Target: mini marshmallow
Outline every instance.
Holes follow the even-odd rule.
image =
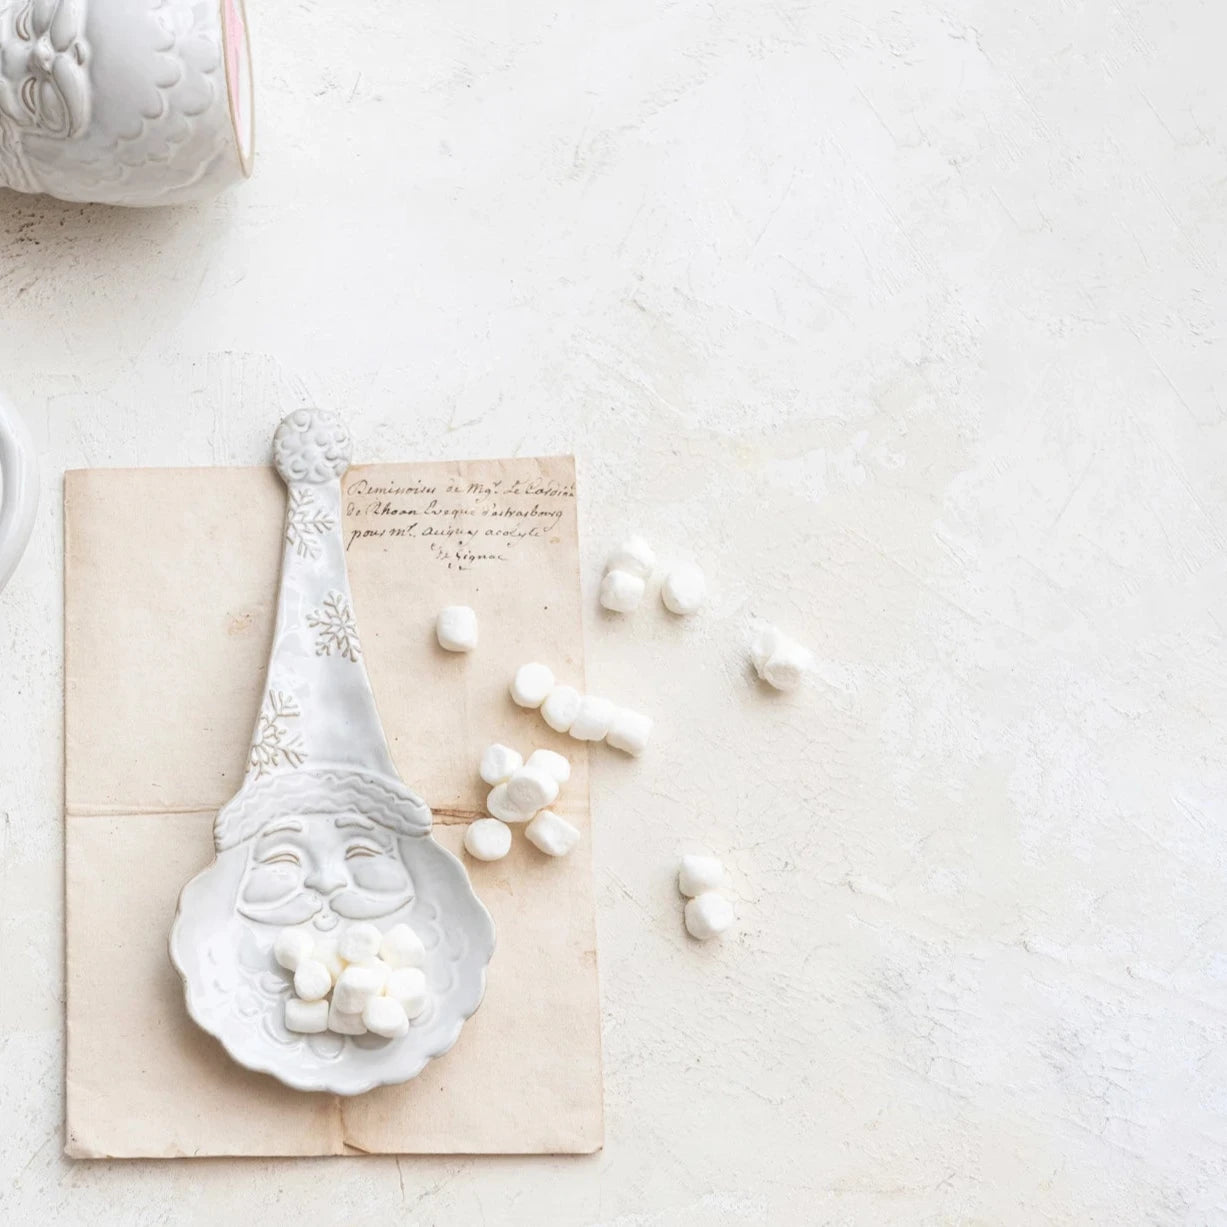
[[[508,801],[515,809],[528,814],[533,814],[553,803],[559,792],[559,784],[552,774],[539,767],[525,766],[516,771],[506,783]]]
[[[809,650],[789,637],[773,625],[763,625],[756,630],[751,645],[751,657],[759,677],[778,690],[792,690],[800,683],[813,664],[813,656]]]
[[[346,1014],[360,1014],[370,998],[381,993],[388,977],[388,969],[384,966],[352,964],[346,967],[337,981],[333,995],[333,1003],[337,1010]]]
[[[484,818],[470,823],[465,832],[464,846],[469,855],[478,860],[489,862],[501,859],[507,855],[511,846],[511,830],[505,823],[495,818]]]
[[[529,841],[545,854],[556,857],[565,856],[575,847],[580,838],[580,832],[571,824],[553,811],[543,809],[526,827],[525,834]]]
[[[462,605],[444,607],[439,613],[436,622],[436,636],[441,647],[452,652],[470,652],[476,647],[478,639],[478,630],[476,614],[471,607]]]
[[[668,610],[679,615],[690,615],[701,609],[706,597],[706,587],[704,575],[700,568],[691,563],[683,563],[674,568],[665,579],[661,589],[661,599]]]
[[[571,766],[569,761],[563,754],[547,749],[536,749],[529,757],[525,765],[531,768],[537,768],[545,771],[549,774],[560,784],[566,783],[570,779],[571,773]]]
[[[411,1019],[418,1017],[425,1010],[429,996],[425,974],[419,968],[403,968],[393,972],[389,978],[384,996],[399,1003],[407,1017]]]
[[[310,956],[315,939],[310,931],[302,928],[285,928],[279,932],[274,942],[273,951],[274,957],[278,964],[287,971],[294,972],[301,961]]]
[[[387,980],[393,969],[380,957],[376,957],[358,964],[351,964],[351,966],[375,973],[372,983],[378,983],[377,993],[382,993],[386,984]]]
[[[650,717],[625,708],[616,708],[606,738],[607,744],[614,748],[635,756],[640,755],[646,747],[653,728],[653,721]]]
[[[406,924],[401,923],[394,926],[383,935],[379,953],[380,960],[391,968],[397,968],[407,966],[419,966],[425,961],[425,948],[423,942],[414,930]]]
[[[611,612],[624,613],[631,612],[639,607],[645,592],[645,582],[643,578],[625,571],[615,569],[608,571],[601,582],[598,599],[601,605]]]
[[[316,938],[312,948],[310,957],[322,963],[329,971],[334,984],[344,969],[345,965],[338,952],[336,937],[330,934]]]
[[[761,672],[778,640],[780,633],[774,625],[763,623],[754,625],[750,645],[750,653],[752,662],[756,670],[761,676]]]
[[[362,1021],[368,1032],[387,1038],[400,1038],[408,1032],[409,1026],[408,1017],[400,1001],[386,996],[372,998],[365,1007],[362,1014]]]
[[[568,731],[574,739],[586,741],[598,741],[603,739],[609,731],[615,714],[615,705],[608,700],[596,696],[584,695],[581,699],[577,713]]]
[[[511,682],[511,695],[515,703],[526,708],[539,708],[546,700],[555,685],[555,678],[551,669],[543,664],[534,662],[520,666]]]
[[[682,856],[678,877],[678,888],[681,894],[688,897],[696,897],[706,892],[719,889],[724,884],[725,872],[722,863],[717,857],[693,854]]]
[[[579,711],[582,696],[573,687],[562,685],[554,687],[546,698],[541,708],[541,714],[546,723],[556,731],[564,733],[569,731]]]
[[[655,553],[642,537],[636,536],[624,542],[610,554],[606,562],[606,572],[621,571],[643,580],[649,578],[655,567]]]
[[[346,963],[360,963],[377,957],[382,943],[382,935],[375,925],[363,921],[349,925],[338,938],[338,953]]]
[[[532,811],[524,811],[512,803],[508,794],[508,784],[498,784],[488,795],[486,802],[486,809],[491,816],[506,823],[522,823],[532,817]]]
[[[732,925],[735,915],[733,904],[726,897],[715,891],[707,891],[687,901],[684,911],[685,925],[690,935],[699,940],[707,940],[724,932]]]
[[[298,997],[305,1001],[312,1002],[324,998],[332,988],[332,978],[328,968],[322,962],[308,958],[300,962],[294,974],[294,989]]]
[[[329,1003],[322,999],[306,1001],[292,996],[286,1000],[284,1018],[286,1029],[291,1032],[303,1034],[313,1034],[325,1032],[328,1027]]]
[[[329,1008],[327,1020],[329,1030],[335,1033],[345,1035],[361,1035],[366,1033],[366,1027],[361,1012],[347,1012],[337,1009],[335,997]]]
[[[483,754],[480,762],[479,773],[482,780],[492,786],[505,782],[525,761],[517,751],[499,743],[495,743],[488,747]]]

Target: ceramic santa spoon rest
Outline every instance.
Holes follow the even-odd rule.
[[[340,479],[349,463],[350,439],[342,423],[322,412],[297,411],[280,424],[274,442],[274,459],[288,492],[284,550],[273,643],[244,783],[214,821],[216,860],[183,888],[170,939],[171,959],[183,978],[187,1007],[194,1021],[218,1038],[235,1060],[298,1089],[350,1094],[409,1079],[453,1045],[465,1020],[479,1007],[494,943],[493,922],[474,894],[462,863],[431,837],[432,815],[424,801],[401,781],[392,763],[365,669],[347,576],[342,536]],[[277,936],[293,928],[324,944],[351,926],[369,924],[384,932],[407,923],[423,941],[427,1004],[403,1036],[297,1033],[286,1028],[285,1007],[294,990],[292,978],[272,955]]]

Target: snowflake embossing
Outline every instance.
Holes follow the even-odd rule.
[[[286,530],[286,539],[300,557],[315,559],[321,550],[320,536],[336,527],[332,516],[317,508],[314,497],[308,488],[301,486],[293,486],[290,491]]]
[[[332,655],[334,651],[340,656],[356,663],[362,653],[354,615],[349,600],[343,593],[332,591],[325,599],[321,608],[308,615],[307,625],[318,630],[316,642],[316,655]]]
[[[300,735],[290,730],[286,722],[302,715],[294,696],[282,692],[270,691],[260,712],[249,758],[249,768],[258,779],[278,767],[296,768],[305,761],[306,755]]]

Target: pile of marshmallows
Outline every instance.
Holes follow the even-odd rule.
[[[424,971],[425,947],[410,925],[398,924],[382,934],[375,925],[360,921],[349,926],[338,935],[317,935],[303,927],[282,929],[272,948],[277,963],[293,975],[294,993],[285,1003],[285,1024],[288,1031],[304,1034],[331,1032],[352,1036],[369,1033],[392,1039],[406,1035],[411,1021],[422,1015],[430,998]]]
[[[553,751],[538,748],[525,763],[518,751],[495,743],[481,756],[480,775],[492,788],[485,805],[491,817],[476,820],[465,830],[464,847],[476,860],[495,861],[507,856],[511,846],[511,825],[524,824],[526,838],[548,856],[565,856],[579,843],[579,830],[549,808],[570,776],[569,760]],[[558,683],[549,666],[535,662],[520,666],[511,684],[511,697],[521,707],[538,710],[549,727],[583,741],[602,741],[633,756],[643,752],[652,733],[652,718]],[[734,905],[721,891],[725,868],[715,856],[683,856],[678,876],[679,891],[688,899],[684,911],[685,927],[694,938],[705,941],[726,931],[734,921]],[[639,608],[657,565],[654,551],[642,537],[631,537],[608,556],[599,592],[600,605],[613,613],[629,613]],[[780,691],[796,689],[813,666],[813,653],[772,625],[759,621],[753,627],[749,656],[760,679]],[[704,573],[691,562],[670,568],[660,587],[661,601],[671,613],[686,617],[700,611],[707,597]],[[477,645],[477,616],[469,606],[448,606],[437,615],[436,634],[440,646],[451,652],[471,652]],[[287,1026],[292,1030],[339,1029],[330,1022],[343,986],[338,979],[332,1007],[320,998],[308,999],[297,983],[298,998],[287,1003]],[[377,1015],[398,1001],[395,992],[370,995],[362,1005],[361,1023],[367,1031],[391,1035],[366,1019],[373,1005]],[[403,1010],[404,1026],[415,1015]],[[389,972],[387,983],[403,971]]]
[[[511,682],[511,697],[521,707],[539,710],[542,717],[551,728],[581,741],[604,741],[612,747],[637,756],[646,748],[654,724],[650,717],[617,705],[605,698],[581,694],[570,685],[558,685],[551,669],[543,664],[534,662],[520,666]]]
[[[466,851],[477,860],[494,861],[507,856],[511,845],[511,824],[525,824],[525,837],[543,853],[555,857],[566,856],[579,842],[580,832],[570,822],[548,808],[558,797],[561,785],[570,779],[571,767],[567,757],[547,749],[536,749],[525,763],[520,753],[497,742],[486,749],[479,765],[480,778],[492,786],[485,805],[491,817],[474,821],[466,828],[464,843]]]

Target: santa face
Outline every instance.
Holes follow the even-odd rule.
[[[247,858],[238,894],[237,910],[245,918],[267,926],[293,926],[311,921],[322,932],[335,928],[340,920],[370,920],[389,916],[411,902],[416,893],[395,834],[355,812],[338,814],[304,814],[270,820],[248,843]]]
[[[249,785],[218,823],[225,840],[214,861],[189,881],[181,894],[170,940],[171,959],[183,978],[190,1015],[245,1067],[267,1072],[300,1089],[355,1093],[415,1076],[426,1061],[444,1053],[481,1000],[494,940],[493,922],[474,895],[463,864],[425,830],[430,811],[401,785],[401,808],[390,784],[329,768],[312,779],[306,769]],[[416,931],[425,945],[424,973],[431,991],[430,1005],[404,1038],[391,1046],[377,1037],[289,1033],[284,1024],[285,1001],[293,992],[292,978],[275,962],[272,947],[279,928],[296,925],[327,936],[343,920],[370,920],[383,932],[402,920]],[[386,815],[395,831],[364,815]]]
[[[18,0],[0,10],[0,112],[20,128],[58,139],[78,135],[88,125],[90,105],[89,56],[84,37],[85,0]]]

